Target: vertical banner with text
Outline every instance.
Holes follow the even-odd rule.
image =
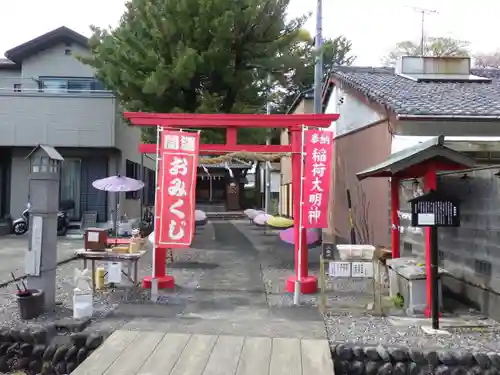
[[[303,195],[302,224],[303,228],[328,228],[328,211],[331,177],[331,168],[333,153],[333,132],[326,130],[305,130],[304,145],[305,156],[303,188]]]
[[[160,134],[159,156],[157,178],[156,207],[155,234],[156,246],[160,248],[178,248],[189,247],[192,241],[194,233],[194,221],[196,178],[197,174],[199,143],[199,133],[167,130],[163,129]]]

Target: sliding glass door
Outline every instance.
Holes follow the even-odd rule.
[[[73,200],[75,205],[73,210],[68,212],[70,220],[77,221],[81,219],[81,207],[80,203],[81,193],[81,166],[82,164],[81,159],[71,158],[66,158],[63,163],[63,166],[61,172],[60,197],[61,200]]]

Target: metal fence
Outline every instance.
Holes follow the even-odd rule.
[[[320,297],[319,306],[322,313],[333,312],[369,313],[377,315],[383,315],[387,303],[389,294],[388,273],[384,262],[377,259],[369,260],[352,259],[339,261],[335,260],[327,260],[321,257],[320,262]]]

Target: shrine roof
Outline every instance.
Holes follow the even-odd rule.
[[[458,166],[469,168],[475,165],[475,160],[460,152],[444,146],[445,137],[442,134],[429,140],[390,155],[385,161],[369,168],[356,174],[359,181],[369,177],[391,177],[400,174],[414,166],[419,165],[432,160],[440,160]]]

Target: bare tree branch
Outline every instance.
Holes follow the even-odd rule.
[[[456,56],[465,57],[470,55],[468,48],[471,43],[447,37],[431,37],[426,39],[424,46],[424,56],[438,57],[449,56]],[[421,45],[412,41],[403,41],[396,44],[395,48],[381,61],[387,66],[394,66],[397,60],[402,56],[421,56]]]
[[[474,64],[476,68],[489,69],[487,68],[498,69],[500,68],[500,50],[498,50],[494,52],[489,54],[485,53],[478,54],[474,56]]]

